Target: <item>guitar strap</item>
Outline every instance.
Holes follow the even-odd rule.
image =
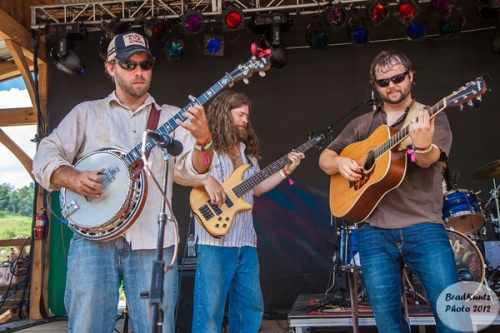
[[[415,101],[414,101],[409,110],[407,114],[401,129],[405,127],[411,123],[411,120],[417,117],[420,110],[420,109],[424,107],[424,105]],[[403,140],[399,146],[398,150],[400,151],[408,148],[408,146],[412,144],[411,137],[409,136]]]
[[[146,129],[156,131],[158,125],[161,112],[160,110],[156,109],[155,105],[153,103],[152,105],[148,119]],[[139,175],[142,170],[144,163],[142,159],[140,159],[136,169],[135,170],[133,176],[135,180]],[[146,154],[147,157],[149,157],[149,150]]]

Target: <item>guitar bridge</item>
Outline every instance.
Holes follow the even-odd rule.
[[[62,216],[66,219],[79,209],[79,208],[75,201],[73,200],[61,210],[61,212]]]

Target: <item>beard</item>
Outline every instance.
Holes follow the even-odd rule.
[[[134,98],[139,98],[143,96],[149,91],[151,80],[151,78],[147,79],[141,76],[142,77],[135,78],[143,82],[145,82],[145,84],[139,89],[133,85],[133,81],[131,82],[127,82],[116,72],[115,79],[115,80],[117,84],[124,93]]]
[[[236,131],[238,140],[241,142],[247,142],[249,135],[248,128],[246,127],[242,128],[237,126],[235,126]]]
[[[398,104],[405,100],[410,94],[411,92],[411,86],[409,85],[402,89],[394,90],[393,92],[398,90],[400,94],[399,97],[394,98],[390,98],[389,96],[389,92],[384,93],[386,94],[381,94],[381,98],[384,103],[393,104]]]

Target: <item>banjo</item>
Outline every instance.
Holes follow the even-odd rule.
[[[104,241],[113,239],[121,235],[130,228],[137,219],[146,201],[147,185],[144,170],[137,171],[142,153],[142,143],[127,152],[114,148],[105,148],[86,155],[76,162],[73,167],[79,171],[105,169],[100,175],[102,185],[105,191],[100,198],[92,198],[81,195],[67,188],[60,189],[59,200],[62,215],[71,229],[85,238],[97,241]],[[197,99],[193,98],[191,102],[155,131],[159,134],[169,134],[178,126],[175,120],[185,121],[187,118],[183,116],[187,109],[197,104],[204,104],[228,86],[232,86],[234,82],[241,80],[247,83],[249,78],[257,71],[262,77],[270,67],[269,54],[253,46],[252,51],[253,55],[246,63],[238,65],[232,72],[228,73],[200,96]],[[154,140],[148,137],[145,143],[146,152],[150,151],[156,144]]]

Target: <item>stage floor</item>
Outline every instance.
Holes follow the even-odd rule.
[[[289,325],[296,333],[304,333],[309,332],[311,328],[340,327],[349,327],[352,333],[353,321],[351,313],[350,303],[336,301],[332,299],[325,299],[323,294],[300,294],[288,316]],[[412,332],[429,333],[435,332],[435,322],[429,308],[423,306],[409,305],[409,316]],[[365,305],[360,302],[358,314],[359,332],[378,332],[375,328],[375,321],[369,305]],[[500,331],[500,328],[495,325],[500,325],[500,316],[497,317],[493,324],[480,332],[485,333],[496,333]]]

